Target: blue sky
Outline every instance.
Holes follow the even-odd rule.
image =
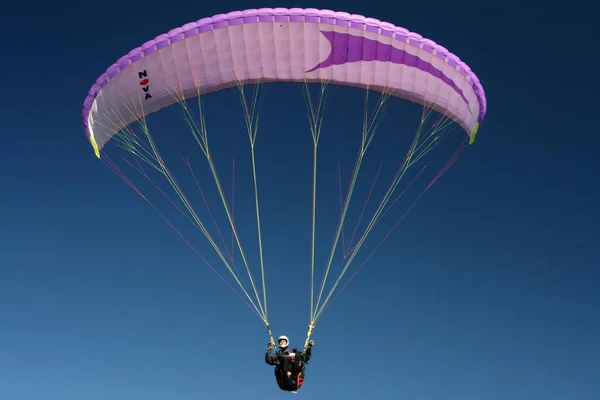
[[[313,399],[545,399],[595,399],[600,397],[600,344],[599,210],[600,197],[597,123],[593,109],[599,82],[593,75],[593,18],[600,10],[589,2],[574,2],[567,8],[551,1],[540,8],[535,2],[446,2],[407,3],[334,1],[305,3],[200,2],[172,3],[125,1],[114,4],[20,2],[5,7],[1,109],[0,189],[0,398],[13,400],[130,399],[282,399],[290,396],[276,388],[272,370],[263,361],[267,338],[261,322],[135,193],[95,158],[80,126],[81,105],[91,83],[117,58],[155,36],[190,21],[227,11],[268,6],[330,8],[386,20],[439,42],[467,62],[482,81],[488,98],[488,114],[475,143],[429,192],[319,321],[314,337],[316,345],[301,397]],[[291,182],[279,188],[291,190],[290,200],[278,205],[275,188],[264,191],[268,277],[269,315],[275,335],[287,334],[298,347],[304,339],[309,311],[306,257],[306,230],[302,230],[301,191]],[[285,181],[296,165],[275,149],[276,140],[265,147],[264,162],[283,165],[274,177]],[[277,105],[264,132],[274,131],[278,119],[291,118],[276,89],[265,94]],[[213,118],[227,120],[230,114],[215,103]],[[326,115],[340,116],[342,105],[334,104]]]

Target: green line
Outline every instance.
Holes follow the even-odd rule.
[[[244,91],[244,87],[240,84],[238,87],[242,98],[242,102],[246,119],[246,123],[251,146],[252,167],[254,188],[255,203],[255,207],[257,222],[257,230],[259,246],[259,253],[261,269],[261,274],[263,289],[263,296],[265,315],[266,319],[268,315],[267,310],[267,299],[263,251],[261,225],[259,201],[257,182],[257,176],[255,150],[255,146],[257,134],[258,117],[256,114],[256,101],[258,94],[258,89],[256,89],[253,97],[251,114],[249,111]],[[250,278],[254,287],[254,283],[251,276]],[[256,295],[259,296],[255,288]]]
[[[183,193],[181,189],[171,174],[170,171],[163,161],[156,145],[148,129],[145,118],[144,119],[144,132],[153,151],[163,171],[165,176],[184,204],[188,211],[201,228],[207,239],[211,244],[218,255],[234,278],[257,312],[261,314],[255,303],[243,286],[218,247],[193,209],[193,208]]]
[[[334,239],[334,242],[328,260],[317,303],[317,308],[319,306],[330,270],[335,252],[339,243],[339,239],[342,231],[349,206],[356,184],[364,156],[374,136],[374,130],[378,125],[378,123],[369,124],[368,111],[368,96],[369,92],[367,89],[365,97],[365,110],[363,124],[363,129],[360,152],[353,172],[348,192],[343,206],[342,213]],[[373,116],[374,121],[378,121],[381,110],[389,97],[384,92],[381,99]],[[312,322],[316,320],[317,315],[313,313]]]

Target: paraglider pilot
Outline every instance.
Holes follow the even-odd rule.
[[[278,386],[281,390],[293,392],[299,389],[303,384],[305,373],[305,365],[311,358],[314,341],[309,342],[305,353],[296,349],[288,350],[289,340],[287,336],[280,336],[278,339],[279,349],[274,354],[272,351],[274,343],[269,342],[267,351],[265,357],[265,363],[275,366],[275,374]]]

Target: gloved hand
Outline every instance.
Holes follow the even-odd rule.
[[[313,347],[314,345],[314,341],[312,340],[308,343],[308,347]]]

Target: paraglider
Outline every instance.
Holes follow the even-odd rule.
[[[278,386],[281,390],[296,393],[298,389],[302,386],[305,376],[305,369],[306,365],[312,356],[312,348],[314,345],[314,341],[310,340],[305,351],[299,351],[295,348],[289,351],[289,340],[287,336],[283,335],[278,338],[279,351],[272,352],[274,344],[270,340],[265,357],[265,362],[269,365],[275,366],[274,372]]]
[[[221,14],[184,25],[145,43],[122,57],[97,79],[83,104],[83,126],[95,154],[148,203],[241,298],[266,326],[272,347],[274,343],[268,317],[263,240],[258,184],[259,158],[256,153],[258,124],[258,95],[247,96],[245,88],[258,88],[261,84],[295,83],[305,86],[310,134],[307,138],[311,168],[298,167],[297,171],[306,171],[311,181],[312,210],[304,220],[310,220],[310,250],[301,249],[310,268],[310,304],[309,327],[303,351],[287,351],[289,340],[280,336],[280,352],[266,355],[266,363],[275,365],[280,389],[294,391],[302,386],[306,363],[311,356],[313,328],[325,310],[398,225],[421,197],[456,160],[468,143],[473,143],[487,108],[484,90],[478,78],[464,62],[439,44],[393,24],[349,13],[312,9],[263,8]],[[357,127],[357,154],[345,195],[342,191],[340,172],[340,211],[330,250],[324,258],[325,269],[321,286],[314,288],[315,263],[318,256],[317,220],[318,155],[320,151],[325,89],[330,85],[364,90],[365,96],[364,124]],[[246,165],[253,203],[245,212],[256,215],[256,247],[253,255],[242,243],[241,235],[250,232],[236,226],[234,189],[228,194],[216,162],[215,143],[222,135],[211,135],[210,146],[203,99],[212,93],[223,92],[231,88],[239,90],[249,146],[249,159]],[[430,165],[414,169],[432,149],[445,149],[451,124],[464,129],[456,148],[451,149],[437,172],[416,198],[382,234],[383,238],[362,261],[355,261],[371,233],[383,226],[380,222],[387,215],[392,215],[398,201]],[[374,135],[391,97],[422,106],[424,110],[417,119],[415,133],[404,153],[397,149],[397,137],[390,138],[375,152]],[[158,141],[162,138],[151,131],[148,117],[174,105],[179,105],[191,139],[176,152],[164,151]],[[229,283],[198,249],[194,240],[174,222],[171,214],[161,211],[149,194],[155,187],[162,203],[183,215],[187,224],[203,235],[233,279]],[[380,170],[370,186],[359,183],[368,152],[401,164],[386,172],[391,182],[373,209],[369,209]],[[228,244],[211,211],[199,180],[201,175],[212,179],[232,241]],[[188,155],[169,161],[169,156],[196,148],[206,161],[209,173],[198,174]],[[353,231],[346,231],[357,192],[366,197]],[[199,211],[198,199],[204,201],[216,228],[212,230]],[[339,273],[329,289],[325,289],[333,263],[339,263]],[[257,285],[251,272],[250,264],[259,265],[261,285]],[[369,92],[380,95],[371,116]],[[357,271],[343,284],[348,268],[357,263]],[[235,266],[244,266],[248,276],[246,282]],[[350,132],[344,132],[344,141],[353,144]],[[175,129],[168,128],[161,137],[170,136]],[[125,155],[109,157],[113,151],[123,151]],[[338,187],[329,180],[322,187]],[[286,127],[276,133],[283,134],[294,127]],[[198,102],[196,115],[193,110],[192,102]],[[141,178],[141,185],[129,173]],[[315,87],[318,99],[312,99]],[[440,117],[431,123],[434,114]]]

